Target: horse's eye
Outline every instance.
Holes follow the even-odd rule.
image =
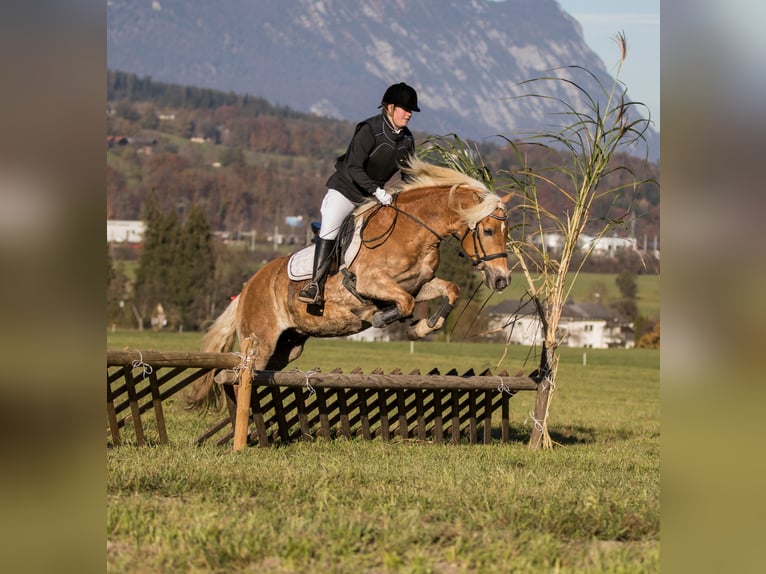
[[[490,237],[494,235],[494,230],[491,228],[484,228],[483,230],[483,234],[488,237]]]

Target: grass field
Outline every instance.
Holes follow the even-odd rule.
[[[562,349],[558,386],[551,410],[550,431],[559,446],[551,451],[530,451],[527,447],[534,394],[521,392],[511,400],[512,444],[439,445],[397,440],[391,442],[351,440],[319,441],[264,449],[253,447],[238,453],[211,445],[194,447],[194,439],[219,415],[203,417],[183,410],[178,400],[167,400],[168,446],[107,448],[107,563],[109,572],[503,572],[659,572],[659,351],[641,349],[589,350],[583,365],[583,349]],[[293,365],[299,368],[390,369],[478,369],[497,366],[504,352],[501,345],[469,343],[361,343],[342,340],[310,340],[303,356]],[[115,332],[107,334],[107,348],[197,350],[200,334]],[[527,347],[510,347],[499,368],[530,371],[536,361]],[[151,416],[147,421],[147,435],[152,436]]]

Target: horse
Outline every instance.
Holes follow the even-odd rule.
[[[439,245],[451,235],[458,239],[461,251],[483,275],[485,285],[495,291],[504,290],[510,279],[506,250],[507,216],[504,200],[475,179],[455,170],[412,158],[407,169],[408,178],[397,184],[392,204],[385,206],[373,201],[366,211],[360,208],[350,217],[361,218],[361,243],[358,254],[342,273],[334,273],[326,279],[323,309],[298,301],[298,294],[308,281],[294,281],[288,275],[288,256],[274,259],[258,270],[210,327],[203,339],[203,352],[231,352],[238,337],[241,351],[251,369],[280,371],[300,356],[309,337],[334,337],[352,335],[373,326],[380,327],[412,316],[416,302],[443,298],[442,305],[433,316],[415,321],[407,328],[410,340],[420,339],[441,328],[459,296],[459,285],[435,276],[439,261]],[[205,408],[219,405],[220,391],[211,372],[200,378],[187,398],[190,408]]]

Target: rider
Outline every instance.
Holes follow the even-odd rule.
[[[335,171],[325,184],[328,188],[321,205],[321,226],[315,246],[312,280],[308,286],[299,292],[298,299],[303,303],[322,305],[324,282],[334,245],[342,223],[348,214],[371,197],[375,197],[382,205],[389,205],[393,198],[384,188],[385,183],[398,171],[407,164],[409,156],[414,153],[414,139],[407,125],[413,112],[419,112],[416,89],[402,82],[388,87],[383,95],[380,106],[382,112],[363,121],[358,124],[345,154],[338,158],[335,165]],[[401,176],[406,179],[404,171]]]

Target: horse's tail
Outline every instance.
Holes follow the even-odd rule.
[[[236,326],[237,312],[240,296],[236,296],[211,326],[204,336],[202,350],[204,352],[229,352],[233,349],[237,334]],[[220,386],[214,383],[215,370],[211,370],[196,381],[185,398],[187,408],[204,411],[212,408],[217,410],[222,406]]]

